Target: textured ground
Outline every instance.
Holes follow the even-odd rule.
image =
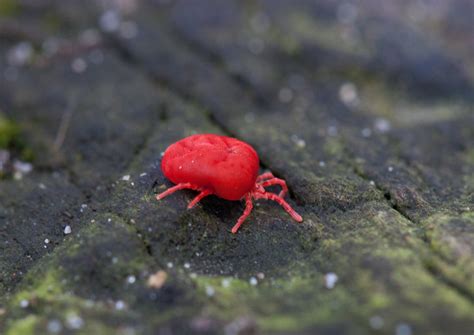
[[[0,334],[272,334],[472,334],[474,330],[474,18],[474,7],[470,0],[381,2],[373,0],[338,3],[334,1],[141,1],[47,1],[0,0]],[[189,134],[209,132],[234,136],[251,143],[261,155],[261,167],[288,181],[291,193],[289,201],[306,220],[299,225],[275,204],[261,201],[237,235],[230,232],[244,205],[209,197],[193,210],[185,209],[194,192],[180,192],[158,203],[153,196],[169,185],[160,172],[160,154],[171,143]]]

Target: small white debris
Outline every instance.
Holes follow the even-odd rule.
[[[19,160],[15,160],[13,164],[13,167],[15,171],[21,174],[26,174],[30,173],[33,169],[33,165],[29,163],[20,161]]]
[[[136,277],[133,275],[131,275],[127,277],[127,283],[130,284],[134,284],[136,281]]]
[[[46,186],[42,183],[41,182],[38,186],[40,189],[45,190],[46,188]]]
[[[296,134],[292,134],[294,135],[291,135],[291,139],[295,144],[296,146],[300,148],[304,148],[306,145],[306,144],[305,140],[304,140],[297,135]]]
[[[64,234],[67,235],[71,233],[72,231],[71,227],[68,225],[64,228]]]
[[[381,133],[385,133],[391,130],[391,124],[387,119],[381,118],[377,118],[375,121],[375,122],[374,126],[377,131]]]
[[[159,289],[163,286],[166,281],[168,276],[166,272],[162,270],[160,270],[154,274],[150,275],[147,281],[147,286],[152,288]]]
[[[326,288],[331,289],[333,289],[334,288],[337,281],[338,281],[338,277],[335,273],[331,272],[329,273],[327,273],[324,278],[325,280],[325,284]]]
[[[49,244],[50,242],[50,240],[46,238],[44,241],[45,244]]]
[[[131,176],[129,175],[124,175],[122,178],[123,181],[129,181]]]
[[[82,73],[86,70],[87,66],[87,65],[86,61],[82,58],[78,57],[79,58],[76,58],[72,61],[71,66],[72,70],[76,73]]]
[[[117,310],[121,310],[125,309],[125,305],[124,301],[120,300],[116,301],[115,305],[115,309]]]
[[[143,177],[144,177],[148,174],[144,172],[145,173],[142,173],[138,176]]]
[[[210,297],[214,296],[215,293],[215,289],[211,286],[206,286],[205,291],[206,291],[206,295],[210,296]]]
[[[250,285],[255,286],[259,283],[258,282],[257,278],[253,277],[251,277],[249,281]]]
[[[353,106],[357,105],[359,101],[356,86],[352,83],[345,83],[340,87],[339,92],[339,97],[342,102],[348,106]]]
[[[397,325],[395,333],[397,335],[412,335],[412,329],[408,324],[404,323],[401,323]]]
[[[186,262],[185,264],[184,262],[184,268],[189,269],[191,267],[190,263]]]
[[[326,165],[326,163],[324,161],[320,161],[319,164],[320,167],[325,167]]]
[[[165,152],[161,152],[160,155],[162,158],[164,156]]]
[[[284,87],[280,89],[278,96],[279,100],[283,103],[289,103],[293,98],[293,92],[290,88],[286,87]]]
[[[369,183],[370,185],[375,186],[375,183],[372,179]]]
[[[369,319],[369,323],[372,329],[374,329],[378,330],[382,328],[383,328],[384,324],[384,319],[380,316],[377,315],[373,316]]]
[[[190,278],[195,279],[197,278],[197,274],[195,273],[191,273],[190,276]]]
[[[223,279],[222,279],[221,283],[222,287],[227,288],[230,286],[231,280],[227,278]]]
[[[130,223],[133,224],[137,223],[136,222],[134,219],[130,219]]]
[[[263,272],[259,272],[258,274],[257,272],[257,277],[258,279],[263,280],[265,278],[265,274]]]
[[[119,29],[121,20],[120,16],[118,12],[113,10],[106,10],[101,16],[99,20],[99,25],[102,30],[109,33],[117,31]]]
[[[112,263],[115,264],[119,263],[118,262],[118,258],[117,257],[113,257],[112,259]]]
[[[60,321],[55,319],[54,320],[50,320],[47,325],[47,328],[48,332],[53,333],[53,334],[60,333],[62,329],[62,325]]]
[[[362,129],[361,133],[363,137],[367,138],[371,136],[372,134],[372,130],[369,128],[365,128],[363,129]]]
[[[172,262],[168,262],[167,265],[168,268],[173,268],[173,266],[174,266]]]
[[[84,325],[84,321],[83,320],[80,316],[74,314],[69,316],[68,316],[66,320],[66,325],[71,329],[80,329]]]
[[[20,307],[23,308],[27,308],[29,305],[29,301],[25,299],[24,299],[20,301]]]
[[[388,169],[389,172],[393,172],[394,168],[391,166],[389,166]]]
[[[91,221],[91,223],[95,223],[95,219],[91,219],[90,223]]]
[[[24,65],[32,58],[33,54],[33,47],[31,43],[29,42],[20,42],[20,43],[16,45],[12,48],[8,50],[7,55],[7,60],[9,64],[9,65],[16,66],[22,66]]]
[[[107,222],[111,222],[112,220],[113,219],[109,218],[108,217]]]

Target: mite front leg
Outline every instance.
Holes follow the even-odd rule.
[[[302,222],[303,218],[283,199],[276,195],[276,194],[268,192],[266,192],[262,194],[261,193],[257,194],[254,195],[255,198],[272,200],[276,202],[283,207],[286,212],[296,221],[298,222]]]
[[[177,191],[185,189],[199,190],[200,188],[197,186],[190,183],[181,183],[169,188],[163,192],[155,196],[158,201]]]
[[[205,197],[212,194],[214,192],[210,191],[212,190],[207,189],[203,190],[189,203],[187,208],[190,209],[194,207],[197,203]]]
[[[266,172],[258,176],[257,177],[256,181],[257,183],[267,179],[271,179],[274,178],[274,174],[273,176],[272,172]]]
[[[235,234],[237,232],[239,228],[245,220],[250,214],[253,208],[252,198],[251,194],[247,194],[245,197],[246,205],[246,207],[243,213],[234,226],[231,231],[231,232]]]

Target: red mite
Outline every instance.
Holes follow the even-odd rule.
[[[176,185],[157,195],[157,201],[179,190],[190,189],[201,192],[188,204],[188,209],[193,207],[203,198],[212,194],[227,200],[238,200],[245,199],[246,207],[243,213],[232,229],[232,233],[236,233],[253,208],[252,199],[266,199],[275,201],[283,207],[293,219],[300,222],[304,219],[283,199],[288,190],[285,180],[274,177],[272,173],[268,172],[258,175],[259,167],[259,158],[256,152],[249,144],[233,138],[211,134],[199,134],[187,137],[169,146],[164,153],[161,165],[164,175]],[[266,191],[264,187],[279,185],[282,189],[278,195]]]

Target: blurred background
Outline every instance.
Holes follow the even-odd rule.
[[[474,2],[469,0],[366,1],[247,0],[241,1],[141,0],[0,0],[0,332],[8,334],[261,334],[472,334],[474,327],[474,110]],[[170,185],[160,172],[160,154],[173,142],[194,133],[217,133],[239,138],[253,145],[260,155],[262,170],[270,170],[289,184],[291,205],[306,218],[302,225],[293,224],[278,207],[262,202],[238,235],[228,233],[244,207],[209,196],[193,213],[184,209],[193,192],[184,192],[158,204],[153,195]]]

